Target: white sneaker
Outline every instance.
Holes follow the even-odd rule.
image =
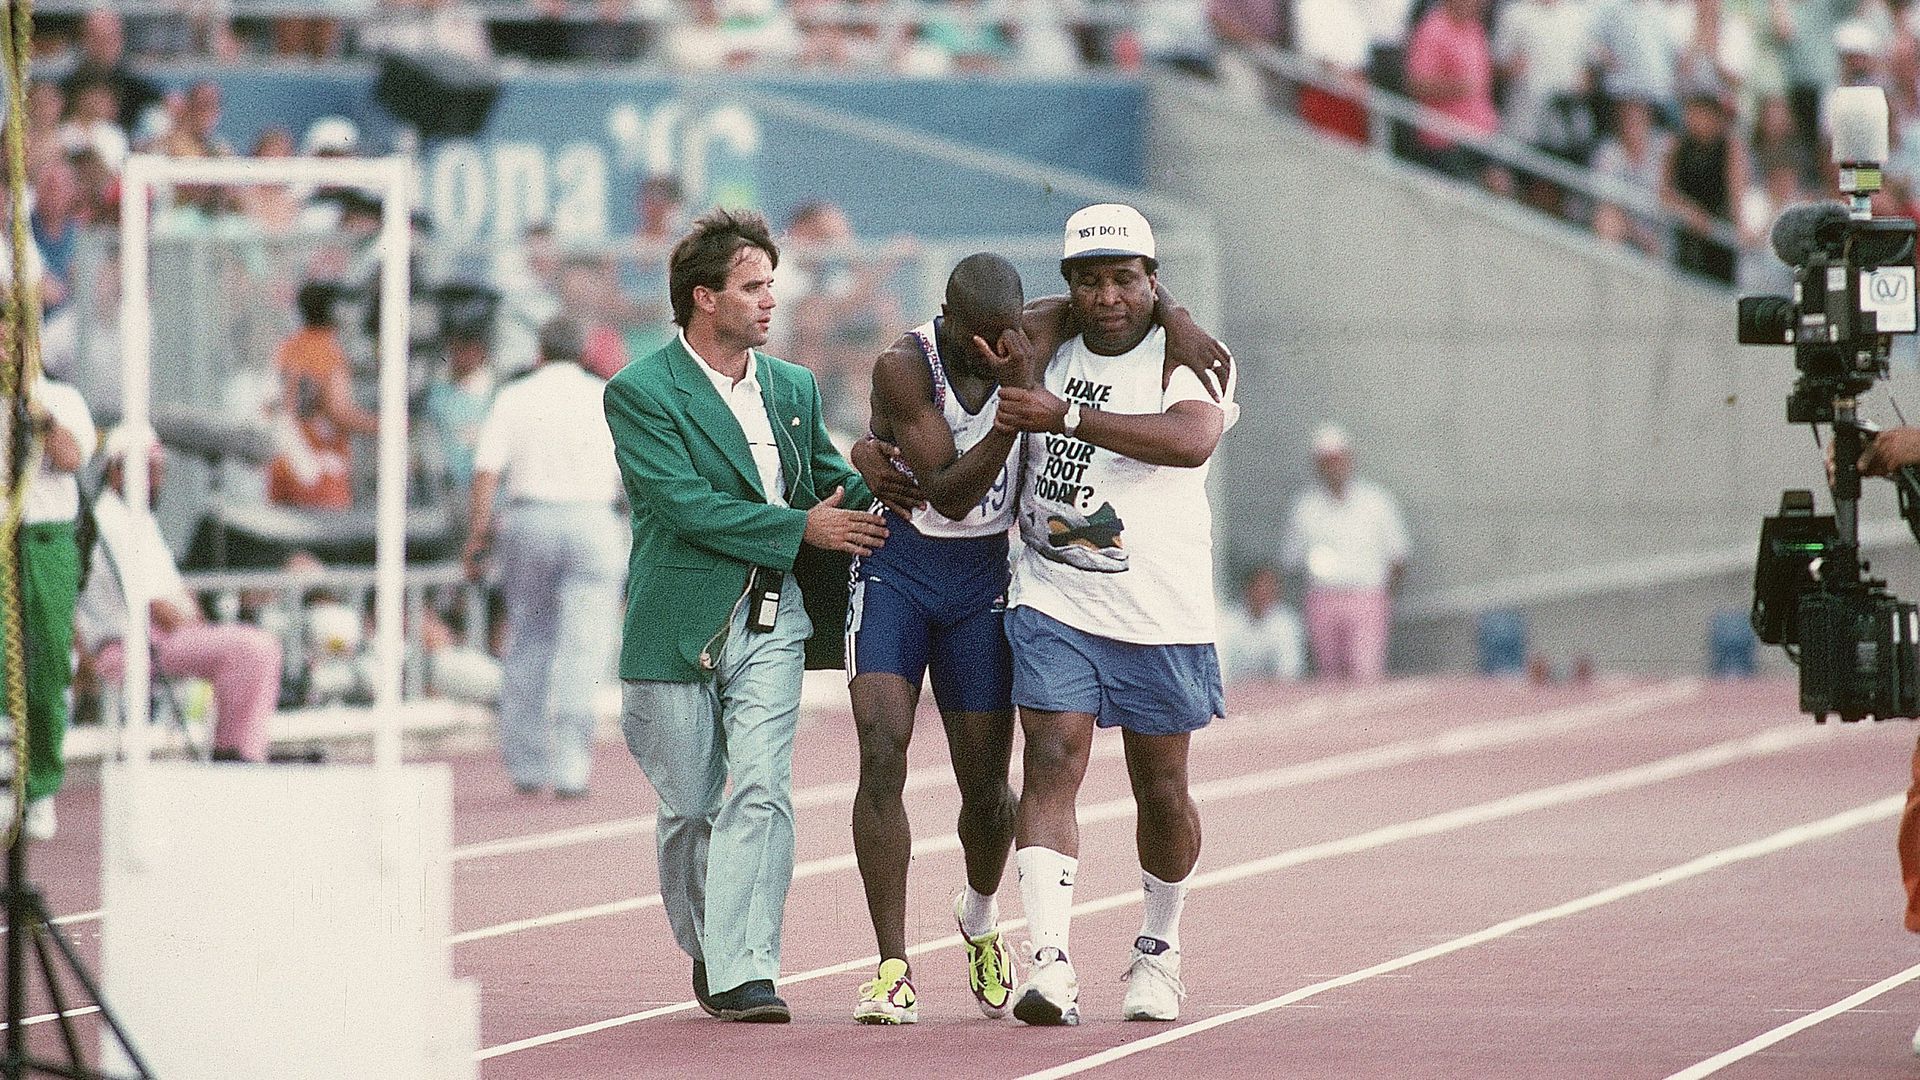
[[[1911,1043],[1912,1049],[1917,1056],[1920,1056],[1920,1030],[1916,1030]]]
[[[1040,1026],[1076,1026],[1079,1022],[1077,977],[1065,954],[1056,948],[1049,947],[1038,952],[1028,978],[1017,992],[1013,1012],[1015,1018],[1026,1024]]]
[[[1179,976],[1180,953],[1166,950],[1164,943],[1145,937],[1137,939],[1131,964],[1123,978],[1128,984],[1122,1011],[1125,1020],[1171,1021],[1178,1018],[1181,1002],[1187,995]],[[1142,948],[1142,944],[1161,950],[1153,953]]]
[[[57,826],[53,796],[43,796],[27,801],[23,831],[29,840],[38,841],[49,841],[55,834]]]

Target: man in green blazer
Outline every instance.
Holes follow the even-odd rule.
[[[792,878],[794,839],[790,767],[807,639],[813,632],[791,569],[802,544],[858,555],[878,549],[887,534],[878,517],[859,509],[871,503],[870,491],[827,440],[816,382],[805,368],[761,354],[775,304],[770,288],[779,255],[762,216],[718,209],[698,221],[671,253],[668,281],[677,339],[619,372],[606,386],[605,410],[631,512],[633,538],[621,664],[624,733],[630,750],[660,797],[656,831],[662,900],[678,944],[692,958],[695,996],[710,1015],[740,1021],[787,1022],[789,1008],[775,993],[784,902]]]

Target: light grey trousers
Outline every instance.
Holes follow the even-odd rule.
[[[517,786],[579,792],[588,784],[594,726],[593,697],[612,678],[629,535],[608,504],[518,502],[505,508],[496,547],[507,626],[499,713],[501,753],[511,781]]]
[[[677,944],[691,957],[706,964],[709,989],[717,994],[750,981],[778,977],[783,909],[793,873],[794,827],[791,794],[791,761],[804,666],[804,644],[812,630],[794,577],[787,575],[773,631],[749,633],[744,604],[736,609],[710,682],[623,681],[623,725],[627,745],[659,795],[656,836],[661,896]]]

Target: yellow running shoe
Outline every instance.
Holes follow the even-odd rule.
[[[885,960],[880,964],[875,978],[862,986],[854,1017],[858,1023],[893,1025],[917,1023],[917,996],[908,975],[906,960],[896,958]]]
[[[962,924],[961,935],[965,941],[971,990],[981,1013],[990,1018],[1000,1018],[1007,1015],[1017,981],[1013,957],[998,928],[978,937],[968,937]],[[954,908],[957,923],[964,901],[964,892],[955,895]]]

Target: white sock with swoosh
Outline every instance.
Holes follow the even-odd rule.
[[[1055,948],[1064,956],[1067,952],[1074,883],[1078,859],[1044,847],[1025,847],[1015,851],[1015,861],[1033,954],[1048,948]]]

